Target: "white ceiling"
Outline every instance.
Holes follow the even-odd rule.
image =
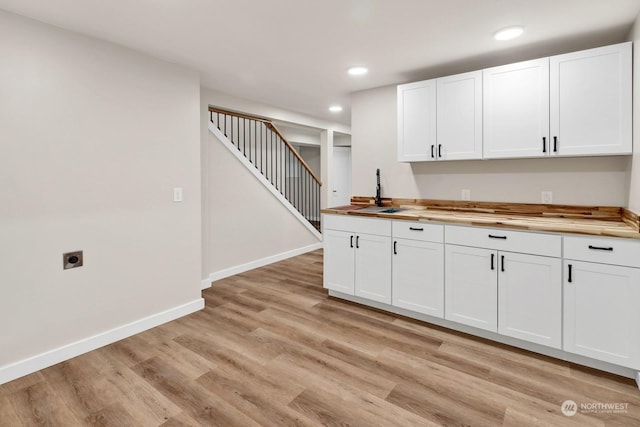
[[[473,69],[570,50],[623,41],[640,10],[640,0],[44,0],[0,0],[0,8],[58,26],[119,44],[200,71],[202,85],[230,94],[325,119],[349,123],[349,94],[355,91]],[[493,40],[492,35],[497,29],[516,24],[526,27],[524,36],[512,41],[500,42]],[[346,68],[361,64],[371,69],[368,75],[359,78],[347,77]],[[328,106],[335,103],[342,104],[346,110],[338,115],[328,112]]]

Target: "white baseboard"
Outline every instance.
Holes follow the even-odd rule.
[[[635,376],[635,380],[636,384],[640,391],[640,372],[636,372]]]
[[[323,242],[320,242],[300,248],[260,259],[244,264],[218,271],[210,274],[208,279],[202,280],[203,288],[204,289],[211,287],[211,283],[218,280],[238,274],[257,268],[283,260],[322,248],[323,246]]]
[[[203,290],[211,287],[212,283],[212,281],[208,276],[207,278],[202,280],[201,283],[201,290]]]
[[[5,383],[48,367],[136,334],[200,310],[204,308],[204,299],[200,298],[190,302],[118,327],[110,330],[46,352],[11,364],[0,367],[0,384]]]

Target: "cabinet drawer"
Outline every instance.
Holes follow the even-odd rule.
[[[564,258],[574,260],[617,265],[632,267],[640,267],[640,241],[628,239],[624,239],[592,237],[564,237]]]
[[[344,231],[355,233],[371,234],[385,236],[391,236],[391,221],[384,219],[366,218],[344,215],[323,215],[323,225],[324,229],[328,229]]]
[[[440,225],[427,224],[413,221],[392,221],[392,236],[395,238],[401,238],[422,241],[426,241],[438,243],[442,243],[444,239],[444,227]]]
[[[508,230],[479,227],[445,226],[445,243],[467,246],[486,248],[498,250],[525,253],[553,257],[561,257],[561,237],[557,235],[545,234],[529,232],[521,232]]]

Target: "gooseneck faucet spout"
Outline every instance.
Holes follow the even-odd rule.
[[[377,182],[376,189],[375,204],[378,206],[382,206],[381,194],[380,177],[380,169],[376,169],[376,180]]]

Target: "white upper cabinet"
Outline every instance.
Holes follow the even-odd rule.
[[[484,140],[483,158],[541,157],[547,155],[549,151],[549,58],[539,59],[485,69],[483,73],[483,85]]]
[[[437,79],[437,146],[434,150],[434,154],[438,160],[482,159],[482,71],[476,71]]]
[[[457,75],[398,86],[398,161],[422,161],[477,159],[482,158],[482,71],[476,71]]]
[[[398,151],[397,156],[399,161],[407,162],[432,160],[432,155],[435,155],[436,133],[436,79],[408,84],[400,85],[397,89],[397,124],[398,136],[397,147]]]
[[[483,70],[398,86],[398,161],[406,161],[518,158],[565,156],[623,155],[632,153],[632,42],[619,44],[490,68]]]
[[[550,131],[552,151],[560,155],[570,156],[616,154],[630,154],[632,150],[632,43],[628,42],[620,44],[550,57]]]

